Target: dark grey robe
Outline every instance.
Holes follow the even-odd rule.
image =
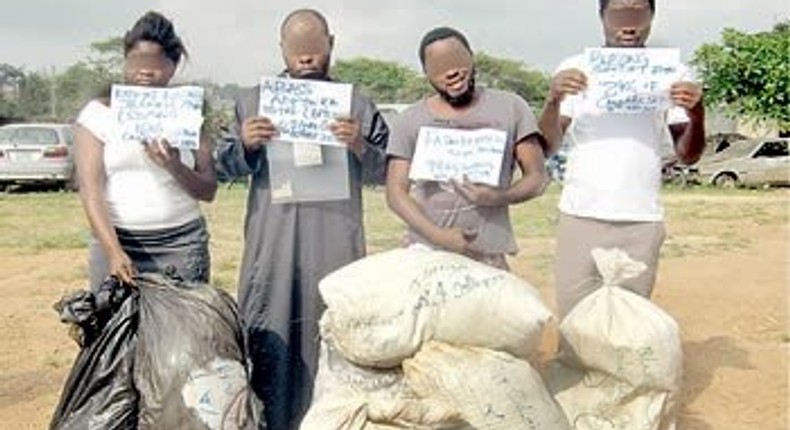
[[[236,105],[236,123],[232,142],[219,148],[217,160],[218,177],[228,179],[251,174],[245,225],[245,243],[238,295],[251,367],[251,381],[258,398],[263,401],[266,423],[270,430],[288,430],[297,428],[310,403],[317,366],[319,343],[318,321],[324,309],[317,287],[320,280],[329,273],[364,256],[365,250],[361,193],[362,165],[352,153],[348,152],[351,199],[342,201],[281,204],[271,204],[268,165],[265,148],[257,153],[246,153],[239,137],[242,122],[249,117],[257,116],[259,95],[257,87],[240,95]],[[389,133],[386,125],[372,102],[355,90],[352,102],[352,116],[361,122],[366,151],[375,151],[383,156]]]

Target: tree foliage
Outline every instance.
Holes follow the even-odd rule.
[[[529,69],[523,62],[495,57],[483,52],[475,54],[475,65],[477,73],[477,82],[491,88],[496,88],[510,91],[522,96],[535,110],[542,106],[549,87],[549,79],[547,75],[541,72]]]
[[[0,64],[0,117],[14,119],[18,119],[30,117],[43,117],[51,114],[51,81],[46,77],[38,73],[26,71],[20,68],[7,64]]]
[[[410,103],[418,100],[423,96],[430,93],[431,89],[421,76],[411,68],[395,62],[360,57],[354,59],[337,61],[332,69],[332,75],[337,81],[352,83],[360,87],[364,93],[370,97],[377,103]]]
[[[760,123],[773,124],[785,132],[790,131],[790,21],[785,21],[778,24],[770,31],[749,34],[733,29],[723,29],[721,43],[705,44],[695,51],[693,63],[698,69],[705,86],[705,96],[707,104],[714,107],[723,107],[729,114]]]
[[[362,57],[349,60],[341,60],[336,63],[332,71],[333,77],[340,81],[356,84],[377,103],[410,103],[434,92],[424,75],[408,67],[395,62],[376,60]],[[498,58],[482,52],[475,55],[476,80],[479,85],[511,91],[521,96],[534,107],[542,105],[549,83],[548,77],[539,71],[531,70],[520,61]]]
[[[87,57],[57,74],[32,72],[6,64],[0,64],[0,116],[28,120],[72,121],[87,101],[98,96],[108,94],[109,85],[121,81],[123,62],[123,40],[117,36],[92,43]],[[331,72],[337,80],[356,84],[377,103],[412,103],[435,92],[422,72],[396,62],[361,57],[347,60],[337,60]],[[496,57],[479,52],[476,56],[477,81],[479,85],[508,90],[520,95],[536,108],[541,105],[548,87],[548,80],[544,74],[530,69],[520,62]],[[205,87],[209,105],[207,114],[214,129],[226,128],[232,119],[232,102],[239,90],[237,84],[220,85],[203,81],[194,83]]]

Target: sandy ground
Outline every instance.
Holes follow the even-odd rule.
[[[683,335],[685,358],[685,383],[679,429],[684,430],[776,430],[788,428],[788,348],[790,337],[787,325],[788,290],[788,226],[776,223],[744,222],[738,224],[738,233],[749,238],[747,243],[732,249],[722,247],[665,259],[662,263],[654,299],[679,321]],[[0,249],[0,401],[0,429],[45,429],[77,349],[56,317],[51,305],[64,293],[81,287],[86,255],[82,250],[45,251],[23,255]],[[534,276],[538,271],[525,253],[513,260],[514,271],[536,281],[550,285],[550,275]],[[550,250],[553,245],[550,240],[526,239],[522,248]],[[689,235],[683,225],[670,221],[670,233]],[[761,204],[760,197],[744,204]],[[544,291],[550,299],[550,289]],[[779,197],[787,200],[788,193]]]

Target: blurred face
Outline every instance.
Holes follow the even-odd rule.
[[[126,83],[134,85],[149,86],[155,86],[159,87],[167,85],[175,72],[176,66],[164,53],[162,46],[154,42],[142,41],[135,44],[132,48],[126,55],[124,61],[124,79]]]
[[[290,76],[296,78],[322,79],[328,76],[333,40],[321,23],[309,17],[301,19],[295,19],[287,25],[282,34],[281,47],[283,58]]]
[[[611,0],[601,16],[606,40],[606,46],[613,47],[643,47],[650,33],[653,15],[648,2],[644,0]]]
[[[429,81],[440,96],[451,105],[455,107],[462,107],[471,103],[474,97],[475,86],[473,57],[470,51],[456,38],[447,38],[428,45],[425,50],[425,59],[424,70]]]

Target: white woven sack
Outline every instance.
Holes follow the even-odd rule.
[[[444,429],[455,428],[464,422],[458,413],[447,405],[436,401],[425,402],[415,398],[407,388],[400,368],[386,369],[367,368],[355,365],[347,360],[335,349],[329,331],[323,328],[318,370],[312,404],[301,424],[300,430],[376,430],[404,428],[415,429]]]
[[[650,300],[619,287],[644,271],[644,264],[633,261],[624,251],[594,249],[593,257],[603,278],[603,287],[583,299],[566,317],[560,325],[561,334],[572,359],[569,363],[585,370],[593,370],[611,375],[636,387],[651,388],[670,391],[678,391],[682,376],[682,349],[678,326],[675,320]]]
[[[658,389],[644,390],[632,386],[609,375],[592,371],[583,371],[565,366],[559,360],[549,364],[546,376],[547,386],[554,397],[561,406],[574,430],[674,430],[678,397],[677,393]]]
[[[508,354],[479,348],[467,347],[456,347],[436,342],[426,344],[414,358],[405,361],[403,366],[408,386],[420,397],[443,400],[454,406],[474,429],[487,430],[540,429],[569,430],[569,425],[560,407],[552,398],[539,375],[526,361],[515,358]]]
[[[504,351],[523,358],[532,359],[537,355],[544,332],[553,317],[533,287],[513,274],[499,270],[456,254],[434,250],[398,249],[366,257],[333,273],[321,281],[319,288],[327,307],[326,322],[332,331],[337,348],[351,361],[368,366],[393,367],[414,354],[424,342],[433,339],[455,344],[484,347]]]

